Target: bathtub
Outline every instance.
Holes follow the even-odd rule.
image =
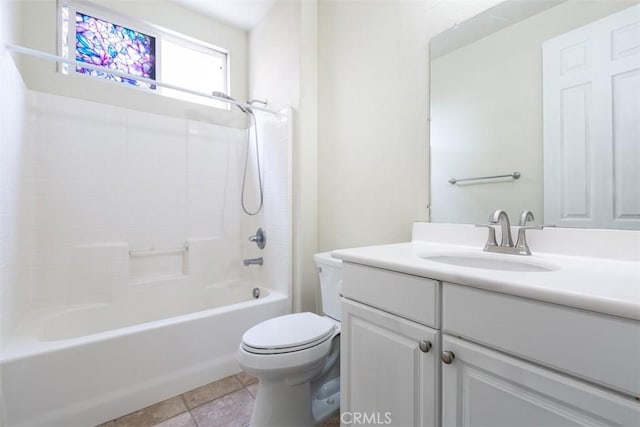
[[[31,314],[6,343],[0,360],[3,414],[7,426],[92,426],[128,413],[239,371],[235,356],[243,332],[260,321],[289,312],[289,301],[286,295],[259,287],[260,298],[253,298],[254,285],[231,281],[203,288],[196,292],[177,292],[173,289],[166,292],[134,292],[125,300],[107,304],[91,304]]]

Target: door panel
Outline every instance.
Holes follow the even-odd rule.
[[[631,426],[640,425],[640,405],[634,400],[554,372],[445,334],[443,338],[443,350],[455,353],[454,361],[449,365],[443,365],[442,374],[443,401],[442,414],[444,426],[568,426],[581,425],[604,426],[618,425]]]
[[[367,417],[370,422],[360,423],[365,425],[386,424],[397,426],[436,426],[439,422],[439,354],[438,331],[410,321],[347,299],[343,299],[341,342],[341,412],[347,417]],[[422,340],[431,342],[432,348],[427,352],[421,351],[419,344]]]
[[[559,226],[601,228],[640,229],[640,156],[640,46],[640,4],[547,41],[543,45],[544,169],[544,222]]]

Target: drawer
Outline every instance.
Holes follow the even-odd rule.
[[[640,396],[640,322],[605,315],[463,286],[444,283],[443,288],[443,331],[492,347],[517,356],[591,381],[636,397]]]
[[[343,262],[343,278],[342,295],[346,298],[356,301],[437,329],[440,327],[439,303],[440,291],[440,282],[424,278],[347,262]]]

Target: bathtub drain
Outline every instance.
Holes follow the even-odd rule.
[[[256,287],[257,288],[253,288],[252,293],[253,298],[255,299],[259,298],[260,294],[260,289]]]

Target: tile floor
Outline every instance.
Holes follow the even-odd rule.
[[[257,379],[244,373],[238,373],[171,398],[102,424],[96,427],[242,427],[249,426],[253,405],[258,384]],[[339,416],[335,415],[328,420],[320,427],[339,427]]]

